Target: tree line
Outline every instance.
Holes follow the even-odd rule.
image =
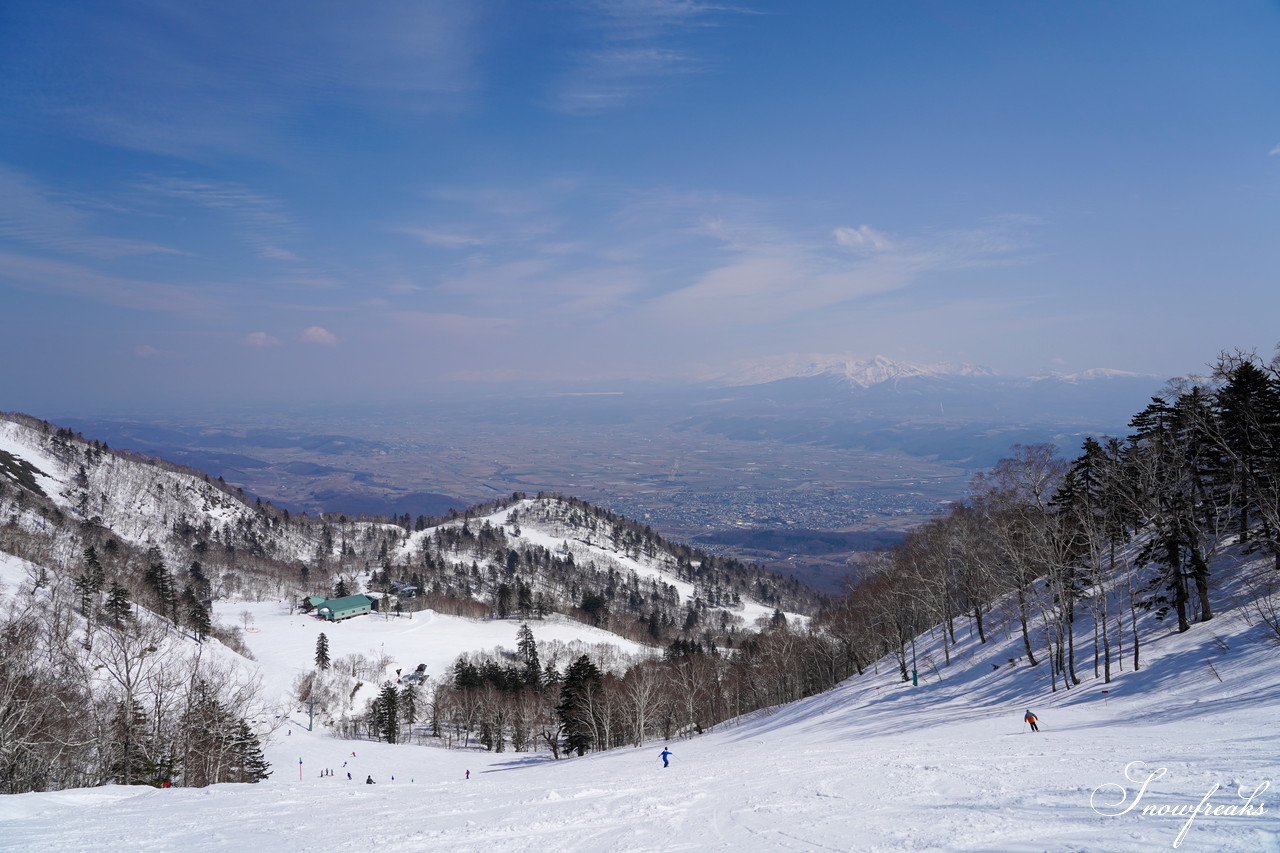
[[[1018,631],[1026,665],[1048,665],[1054,689],[1079,686],[1085,669],[1107,683],[1121,667],[1141,668],[1143,642],[1167,625],[1180,632],[1212,618],[1223,585],[1244,585],[1254,618],[1280,636],[1280,359],[1263,363],[1255,354],[1223,353],[1208,378],[1173,383],[1132,418],[1128,437],[1088,437],[1075,460],[1062,459],[1051,444],[1014,446],[1012,455],[973,479],[968,497],[909,533],[902,545],[885,553],[819,621],[847,639],[851,664],[856,672],[881,655],[894,654],[903,679],[914,668],[911,640],[929,626],[940,626],[946,664],[960,624],[986,643],[993,623]]]

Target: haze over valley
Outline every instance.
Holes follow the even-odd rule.
[[[609,393],[521,391],[489,396],[459,394],[380,407],[330,406],[259,413],[247,408],[163,415],[147,419],[61,418],[59,422],[118,447],[193,466],[292,512],[433,516],[518,492],[552,491],[581,498],[641,521],[669,537],[718,553],[764,563],[831,592],[859,554],[898,541],[901,533],[962,496],[972,474],[991,465],[1017,443],[1056,442],[1071,453],[1086,434],[1122,435],[1134,400],[1143,400],[1163,384],[1155,377],[1109,372],[1090,377],[1009,378],[965,368],[938,369],[876,359],[789,366],[698,385],[628,385]]]

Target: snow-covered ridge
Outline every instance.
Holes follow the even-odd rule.
[[[954,378],[1005,379],[989,368],[963,363],[958,364],[942,362],[921,364],[897,361],[878,355],[864,360],[845,355],[785,355],[748,365],[713,379],[712,384],[731,387],[761,385],[788,379],[830,377],[854,387],[864,389],[883,384],[915,379],[950,379]],[[1109,368],[1093,368],[1071,373],[1045,372],[1026,377],[1030,381],[1051,380],[1075,384],[1118,379],[1158,379],[1155,375]]]
[[[163,545],[177,526],[186,525],[213,533],[257,526],[262,522],[253,508],[214,485],[206,477],[122,457],[68,437],[51,428],[47,430],[21,421],[0,418],[0,449],[35,466],[40,487],[58,507],[87,522],[103,526],[135,546]],[[315,542],[278,531],[279,556],[298,559],[314,555]]]
[[[844,355],[812,355],[781,356],[744,367],[716,379],[714,383],[727,386],[741,386],[765,384],[786,379],[831,376],[856,387],[865,388],[884,383],[913,378],[954,376],[979,377],[996,376],[994,372],[986,368],[967,364],[916,364],[896,361],[877,355],[869,359],[859,359]]]
[[[1031,381],[1053,380],[1075,384],[1086,382],[1125,379],[1158,380],[1157,375],[1107,368],[1095,368],[1068,374],[1049,372],[1040,374],[1030,377]]]
[[[707,592],[679,576],[674,558],[670,554],[659,551],[649,555],[615,545],[606,532],[564,523],[563,518],[569,514],[558,499],[552,498],[527,498],[495,512],[465,520],[457,520],[409,534],[394,554],[401,562],[412,563],[440,529],[461,527],[464,523],[477,528],[487,524],[502,531],[514,549],[525,547],[541,548],[562,557],[571,557],[577,566],[591,568],[598,574],[619,573],[653,583],[674,593],[682,603],[692,603]],[[774,608],[746,596],[731,605],[711,606],[712,611],[724,610],[743,620],[748,627],[773,614]],[[794,624],[804,624],[809,617],[788,611],[785,616]],[[454,563],[464,564],[471,558],[462,554],[451,558]]]

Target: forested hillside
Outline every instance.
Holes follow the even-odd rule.
[[[434,611],[483,619],[540,619],[556,613],[658,647],[681,643],[731,648],[773,616],[816,613],[817,596],[791,579],[665,541],[645,527],[568,497],[519,495],[442,519],[313,517],[277,509],[190,469],[117,451],[65,429],[22,415],[0,416],[0,551],[25,561],[27,576],[9,588],[0,622],[0,672],[6,689],[0,701],[0,767],[5,792],[118,782],[194,784],[242,779],[257,738],[241,726],[277,697],[259,697],[250,677],[224,649],[247,654],[241,628],[212,619],[214,602],[282,600],[301,604],[308,595],[370,592],[383,608],[399,612]],[[223,738],[216,749],[191,737],[197,720]],[[204,755],[240,755],[201,769]]]
[[[860,579],[846,599],[823,614],[821,624],[847,642],[849,664],[858,671],[883,654],[895,655],[903,680],[913,668],[913,639],[926,625],[944,627],[944,655],[966,622],[984,643],[990,631],[1016,630],[1024,653],[1010,664],[1050,668],[1054,689],[1072,689],[1089,677],[1108,683],[1119,669],[1142,666],[1142,646],[1154,634],[1213,620],[1223,586],[1245,591],[1248,615],[1280,637],[1280,358],[1267,364],[1248,354],[1223,355],[1212,376],[1198,383],[1177,383],[1134,416],[1129,437],[1087,438],[1075,460],[1059,459],[1051,445],[1017,446],[989,472],[975,478],[969,498],[913,532]]]

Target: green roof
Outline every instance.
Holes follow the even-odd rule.
[[[327,599],[319,607],[326,608],[332,612],[338,612],[357,608],[372,607],[372,599],[362,593],[335,599]]]

